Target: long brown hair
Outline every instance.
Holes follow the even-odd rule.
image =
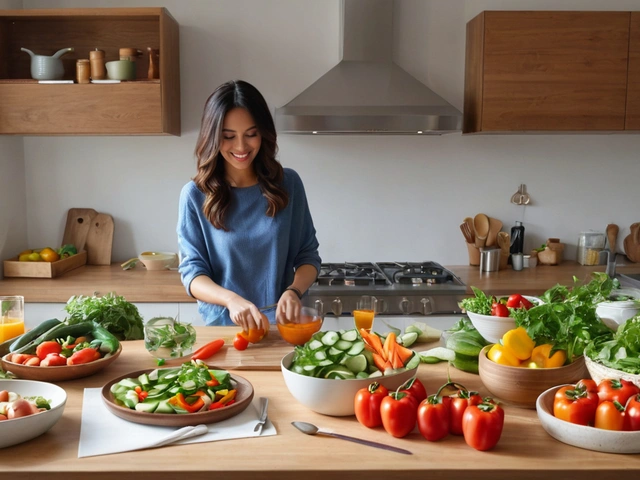
[[[195,150],[198,171],[193,179],[196,185],[207,196],[203,205],[203,212],[215,228],[228,230],[224,222],[224,217],[231,200],[231,186],[225,176],[225,162],[220,152],[220,145],[223,139],[222,131],[225,115],[231,110],[238,107],[246,109],[253,117],[261,137],[261,147],[252,164],[262,193],[268,203],[266,215],[272,217],[288,205],[288,194],[283,186],[283,168],[276,159],[277,147],[277,135],[273,119],[264,97],[252,84],[239,80],[225,82],[215,90],[206,101],[201,122],[201,126]]]

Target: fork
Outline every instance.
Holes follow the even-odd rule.
[[[268,398],[264,397],[260,397],[260,414],[258,422],[254,428],[254,432],[256,432],[260,435],[263,427],[267,419]]]

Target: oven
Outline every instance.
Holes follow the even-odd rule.
[[[373,330],[384,334],[390,330],[385,323],[402,330],[413,322],[420,321],[440,330],[444,330],[450,327],[463,316],[458,303],[465,297],[466,287],[457,276],[436,262],[387,262],[323,263],[316,282],[311,286],[304,301],[305,305],[314,307],[324,315],[323,330],[337,330],[354,328],[352,313],[362,295],[376,296],[377,304]]]

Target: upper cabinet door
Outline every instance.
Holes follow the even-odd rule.
[[[625,122],[630,12],[512,12],[486,11],[467,23],[464,132],[623,131]]]
[[[628,79],[626,113],[626,130],[640,130],[640,12],[631,12],[630,31],[629,54],[629,68]]]

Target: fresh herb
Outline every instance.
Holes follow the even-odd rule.
[[[585,350],[585,354],[596,362],[611,368],[634,374],[640,374],[640,314],[629,319],[618,328],[612,339],[602,338],[598,338],[591,342]]]
[[[93,321],[106,329],[120,340],[138,340],[144,338],[143,327],[143,322],[136,306],[126,301],[124,297],[110,293],[102,297],[94,296],[72,296],[68,301],[65,309],[69,315],[65,321],[69,324],[73,324]]]
[[[157,366],[163,366],[165,364],[165,360],[161,358],[158,358],[156,361]]]
[[[30,397],[23,397],[26,399],[31,401],[35,404],[37,408],[43,408],[47,410],[51,410],[50,401],[41,396],[32,396]]]
[[[460,307],[466,311],[483,315],[491,315],[491,306],[494,300],[493,297],[487,295],[479,289],[472,286],[471,288],[475,295],[476,296],[463,299],[460,303]]]
[[[14,379],[16,378],[14,374],[11,372],[5,372],[4,370],[0,369],[0,379]]]
[[[618,283],[601,272],[595,272],[591,281],[585,285],[578,285],[578,279],[574,277],[574,287],[570,288],[561,285],[557,285],[546,291],[541,297],[545,303],[529,309],[511,309],[511,315],[515,320],[517,326],[523,326],[529,335],[538,345],[548,343],[554,345],[554,350],[566,350],[569,361],[576,357],[582,355],[586,347],[594,340],[611,340],[613,333],[600,319],[595,312],[597,304],[607,298]]]
[[[147,350],[156,356],[161,358],[165,358],[169,357],[174,358],[180,357],[189,352],[195,343],[196,339],[196,333],[194,328],[188,323],[182,324],[176,319],[168,317],[157,317],[150,320],[145,327],[145,346]]]
[[[545,250],[546,248],[546,244],[542,244],[541,247],[534,249],[534,251],[539,252],[541,252]]]
[[[452,333],[460,331],[464,331],[471,332],[477,331],[470,320],[470,319],[463,317],[456,322],[453,326],[445,331]]]

